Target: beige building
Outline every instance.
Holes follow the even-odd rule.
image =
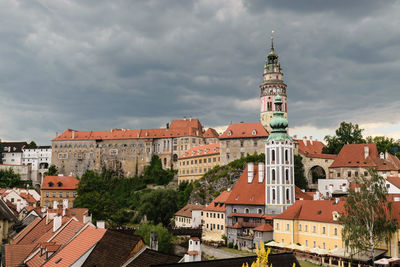
[[[226,223],[225,225],[226,220],[225,213],[226,209],[225,204],[226,199],[229,197],[230,192],[224,191],[207,206],[203,209],[203,235],[202,239],[209,241],[223,241],[222,236],[226,234]]]
[[[238,123],[230,124],[223,134],[220,137],[221,165],[227,164],[234,160],[244,157],[248,154],[252,154],[256,153],[258,154],[265,153],[265,141],[268,136],[268,133],[260,122],[255,123]]]
[[[178,184],[185,181],[192,182],[201,178],[206,172],[210,170],[217,165],[220,165],[220,152],[218,143],[213,143],[201,146],[193,147],[179,157],[178,162]]]
[[[10,232],[12,231],[11,228],[18,220],[18,219],[14,213],[0,197],[0,245],[2,245],[4,240],[8,240]]]
[[[204,131],[198,119],[173,120],[170,126],[168,123],[166,128],[133,130],[127,129],[112,129],[109,131],[84,131],[84,132],[67,129],[63,133],[52,140],[52,164],[56,165],[60,173],[71,175],[80,176],[87,170],[94,170],[99,171],[104,167],[122,171],[127,176],[133,176],[137,174],[141,174],[150,161],[153,155],[158,155],[161,159],[164,168],[177,168],[177,163],[179,156],[183,155],[188,149],[214,141],[218,136],[215,130],[210,130]]]
[[[329,178],[334,179],[346,179],[350,181],[353,181],[355,177],[358,177],[362,175],[367,176],[369,175],[367,171],[369,167],[376,169],[379,175],[384,177],[393,176],[398,176],[400,168],[400,161],[397,157],[392,155],[389,153],[379,153],[375,144],[348,144],[343,147],[337,157],[329,168]]]
[[[175,227],[178,228],[197,228],[201,226],[203,222],[202,221],[203,211],[204,207],[203,205],[195,204],[187,204],[187,205],[177,212],[175,213],[174,218]]]
[[[77,196],[77,190],[79,181],[77,178],[70,176],[46,176],[43,181],[41,187],[41,206],[56,208],[60,205],[60,206],[67,205],[67,208],[72,208],[74,200]],[[57,207],[54,205],[57,204]]]

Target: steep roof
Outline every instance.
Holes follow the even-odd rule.
[[[194,119],[190,118],[189,119],[177,120],[173,120],[170,125],[169,129],[175,129],[190,128],[194,128],[200,130],[202,129],[202,126],[199,120],[198,119]]]
[[[140,248],[145,246],[143,239],[139,235],[128,234],[110,230],[107,231],[96,245],[96,246],[90,254],[82,266],[86,266],[90,267],[95,266],[106,266],[103,264],[107,263],[107,266],[121,266],[128,258],[131,254],[134,249],[139,250]]]
[[[204,145],[200,146],[193,147],[188,150],[181,156],[178,158],[181,159],[192,158],[206,156],[220,153],[220,144],[213,143],[213,144]]]
[[[248,167],[244,170],[241,176],[231,191],[229,196],[226,201],[226,204],[232,204],[255,205],[265,205],[265,178],[262,183],[258,183],[258,167],[255,163],[254,168],[254,177],[252,183],[248,183]]]
[[[265,137],[266,138],[269,134],[260,122],[255,122],[257,123],[238,123],[230,124],[223,134],[218,138],[222,139],[243,138]]]
[[[92,226],[88,226],[81,232],[76,236],[67,244],[46,262],[43,266],[70,266],[92,247],[102,238],[106,231],[105,229],[98,229]]]
[[[11,245],[7,244],[4,247],[4,253],[3,257],[5,257],[5,266],[11,266],[9,267],[19,266],[23,261],[27,255],[28,254],[33,250],[36,245],[36,244],[15,245]]]
[[[322,150],[325,145],[320,141],[315,140],[295,139],[296,142],[297,140],[298,145],[298,149],[300,153],[305,154],[322,154]]]
[[[203,210],[205,206],[197,204],[191,204],[189,203],[180,210],[175,213],[175,216],[179,216],[191,218],[192,216],[192,211],[195,210]]]
[[[262,224],[252,229],[254,231],[267,232],[271,232],[273,231],[273,227],[269,224],[267,223],[263,223],[265,224]]]
[[[219,138],[219,134],[218,133],[215,129],[211,128],[208,128],[203,135],[206,138]]]
[[[229,192],[225,190],[206,207],[205,206],[204,211],[216,211],[225,212],[226,208],[225,203],[230,194],[230,190]]]
[[[400,177],[396,177],[388,176],[387,178],[386,176],[386,180],[395,186],[400,189]]]
[[[301,200],[299,199],[308,200],[313,200],[313,197],[311,195],[307,194],[300,189],[299,187],[295,186],[295,196],[296,200]]]
[[[27,142],[1,142],[3,151],[3,153],[21,153],[23,148],[28,145]]]
[[[335,205],[335,201],[327,200],[299,200],[282,213],[275,218],[278,219],[301,220],[321,222],[332,223],[336,223],[333,218],[333,212],[335,211],[340,214],[344,212],[344,201],[340,201]]]
[[[77,189],[79,181],[76,177],[70,176],[45,176],[45,178],[44,178],[41,186],[41,190],[47,189],[56,190],[70,190]]]

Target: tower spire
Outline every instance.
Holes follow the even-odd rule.
[[[272,29],[271,38],[270,36],[271,42],[271,47],[270,47],[273,52],[274,49],[274,43],[273,45],[274,36],[273,35],[275,31],[273,30]]]

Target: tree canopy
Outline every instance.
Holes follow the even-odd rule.
[[[145,168],[143,176],[145,183],[153,183],[159,185],[165,185],[169,183],[174,177],[176,173],[176,171],[172,170],[166,170],[162,168],[162,162],[160,158],[156,155],[153,155],[151,161],[150,160],[150,165]]]
[[[308,187],[307,179],[306,178],[304,174],[304,166],[302,162],[302,158],[301,155],[294,155],[294,169],[295,185],[302,189],[307,189]]]
[[[51,165],[50,166],[47,172],[44,173],[45,176],[56,176],[58,175],[58,171],[57,167],[53,164]]]
[[[174,238],[174,236],[168,232],[168,230],[160,224],[156,225],[150,224],[151,223],[148,223],[140,225],[139,229],[135,232],[135,234],[140,235],[144,240],[147,245],[150,245],[150,236],[151,232],[153,232],[157,233],[158,243],[158,248],[160,252],[167,253],[173,253],[173,247],[172,242]]]
[[[378,146],[377,147],[379,153],[388,151],[390,153],[399,157],[400,155],[399,149],[400,143],[399,139],[396,141],[392,138],[387,137],[383,136],[377,136],[373,137],[369,135],[366,139],[367,143],[374,143]]]
[[[383,241],[388,243],[397,229],[396,221],[392,216],[392,203],[387,198],[387,189],[384,177],[379,176],[376,170],[369,168],[369,177],[362,176],[355,179],[356,185],[356,189],[350,189],[345,205],[345,211],[340,220],[343,224],[342,236],[345,246],[353,252],[366,251],[370,251],[374,261],[374,252],[377,245]]]
[[[327,143],[327,146],[323,148],[322,152],[328,154],[338,154],[342,148],[346,144],[354,144],[365,143],[365,140],[363,139],[362,132],[364,129],[359,128],[359,125],[345,122],[341,122],[339,128],[335,130],[336,135],[332,136],[328,135],[324,138]]]
[[[11,168],[9,169],[3,170],[0,170],[0,187],[3,188],[21,187],[25,187],[26,185],[30,185],[33,183],[30,181],[25,181],[21,180],[20,175],[15,173],[14,172]]]

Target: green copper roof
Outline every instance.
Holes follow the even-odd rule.
[[[288,127],[288,121],[284,116],[284,112],[280,111],[282,110],[282,100],[281,96],[277,93],[274,104],[275,104],[275,110],[273,114],[273,117],[270,122],[270,127],[271,125],[272,130],[267,140],[267,141],[272,140],[280,141],[281,140],[288,140],[286,139],[292,140],[285,129]]]

